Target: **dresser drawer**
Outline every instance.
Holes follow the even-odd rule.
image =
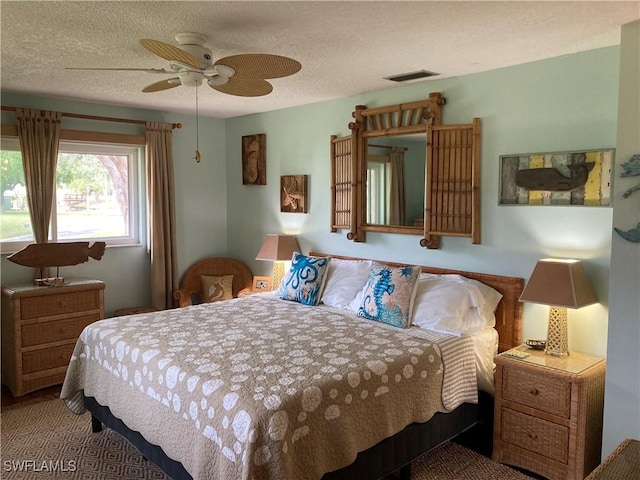
[[[23,387],[26,392],[31,392],[46,387],[53,385],[58,385],[63,383],[65,376],[66,371],[61,373],[53,373],[49,375],[42,377],[38,376],[37,378],[28,378],[24,379],[23,383]]]
[[[100,319],[99,313],[95,313],[86,315],[80,317],[55,321],[22,325],[22,346],[26,347],[71,339],[77,339],[84,328],[88,325]]]
[[[508,400],[546,412],[566,418],[570,418],[571,382],[560,381],[556,378],[551,378],[519,369],[505,368],[503,372],[503,387],[502,396],[504,400]]]
[[[98,290],[93,291],[66,293],[36,297],[26,297],[21,300],[21,317],[24,319],[36,318],[61,314],[79,312],[99,309],[101,305]]]
[[[502,415],[501,436],[503,441],[563,463],[568,463],[569,428],[506,408],[502,408]]]
[[[23,374],[27,374],[31,373],[55,368],[68,365],[75,346],[75,342],[65,345],[27,352],[23,352],[22,358]]]

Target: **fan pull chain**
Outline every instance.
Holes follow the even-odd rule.
[[[201,155],[199,151],[199,122],[198,99],[198,86],[195,87],[196,105],[196,109],[195,107],[196,113],[196,147],[194,159],[195,159],[196,163],[200,163],[201,159]]]

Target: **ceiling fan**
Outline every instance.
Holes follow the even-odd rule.
[[[150,52],[170,62],[168,68],[67,68],[71,70],[96,70],[141,71],[157,74],[173,74],[173,77],[147,85],[142,91],[147,93],[161,91],[181,86],[200,86],[205,81],[212,89],[231,95],[249,97],[263,96],[271,93],[273,87],[266,79],[280,78],[294,74],[301,69],[301,64],[296,60],[283,56],[267,54],[242,54],[225,57],[214,62],[211,49],[203,45],[208,40],[204,34],[188,32],[175,35],[178,46],[151,39],[140,39],[141,45]]]

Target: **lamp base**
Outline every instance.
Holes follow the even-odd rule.
[[[281,261],[275,261],[273,265],[273,269],[272,288],[273,290],[277,290],[281,283],[285,273],[285,262]]]
[[[550,306],[547,337],[545,350],[545,354],[547,354],[561,357],[565,357],[569,355],[568,344],[568,335],[567,312],[565,307]]]

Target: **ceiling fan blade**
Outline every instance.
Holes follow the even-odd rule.
[[[242,54],[223,58],[215,62],[214,66],[219,65],[224,65],[235,69],[235,77],[250,79],[265,79],[278,78],[288,76],[298,72],[301,68],[301,64],[296,60],[283,56],[267,54]]]
[[[209,85],[214,89],[223,93],[236,96],[251,97],[263,96],[269,94],[273,89],[272,85],[267,81],[263,79],[256,79],[238,78],[234,76],[228,79],[228,82],[222,85]]]
[[[156,92],[173,88],[181,86],[181,82],[179,77],[176,77],[160,81],[146,86],[142,91],[143,92],[148,93],[152,92]]]
[[[141,39],[140,44],[150,52],[167,60],[172,61],[178,61],[192,66],[199,69],[204,68],[204,66],[201,61],[194,56],[179,48],[174,46],[157,40],[149,39]]]
[[[97,71],[138,71],[150,73],[161,73],[165,74],[174,73],[173,71],[169,71],[163,68],[162,69],[150,68],[91,68],[71,67],[67,67],[66,70],[74,70]]]

